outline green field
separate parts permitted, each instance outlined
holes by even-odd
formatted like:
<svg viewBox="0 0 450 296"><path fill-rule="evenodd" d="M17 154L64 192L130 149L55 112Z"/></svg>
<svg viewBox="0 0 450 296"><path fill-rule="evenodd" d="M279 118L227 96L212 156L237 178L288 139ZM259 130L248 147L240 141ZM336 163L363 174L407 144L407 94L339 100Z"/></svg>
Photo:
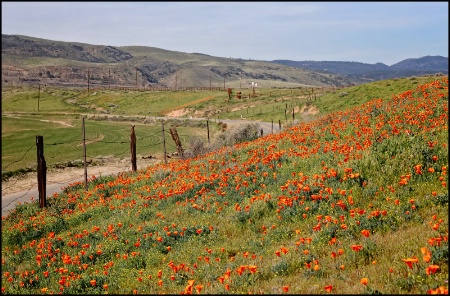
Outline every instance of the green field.
<svg viewBox="0 0 450 296"><path fill-rule="evenodd" d="M95 89L63 89L51 87L23 87L2 89L2 176L7 176L36 166L36 152L35 143L37 134L44 137L44 152L48 166L66 164L83 159L81 126L82 116L86 117L87 158L93 159L109 156L117 158L129 157L129 142L131 125L137 125L135 130L137 138L137 154L143 156L163 154L161 121L156 119L149 120L154 117L163 117L166 129L176 127L184 145L187 146L192 135L202 138L207 143L206 117L210 119L210 138L221 128L217 123L222 119L241 119L271 122L283 125L310 120L334 111L347 109L364 103L373 98L389 99L392 95L434 80L437 77L413 77L380 81L341 89L307 88L283 89L276 88L255 90L255 97L251 89L234 89L230 100L226 91L150 91ZM178 121L169 120L166 116L177 110L184 110L183 116L184 120ZM167 132L167 153L176 152L176 147ZM315 109L316 113L299 113L303 108ZM100 120L104 115L115 116L116 120ZM192 117L200 117L206 119L202 121L188 120ZM65 126L54 121L61 121L73 126ZM238 90L242 92L240 100L236 96ZM87 117L87 114L96 115L96 118ZM148 118L148 123L142 124Z"/></svg>

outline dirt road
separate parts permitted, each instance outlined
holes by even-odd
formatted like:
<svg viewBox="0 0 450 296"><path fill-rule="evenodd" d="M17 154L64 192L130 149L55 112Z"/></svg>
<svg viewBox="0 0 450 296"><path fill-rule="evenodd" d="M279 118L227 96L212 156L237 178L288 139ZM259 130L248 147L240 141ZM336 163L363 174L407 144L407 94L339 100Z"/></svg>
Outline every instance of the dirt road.
<svg viewBox="0 0 450 296"><path fill-rule="evenodd" d="M39 198L39 194L37 184L37 172L25 174L21 176L11 178L7 181L2 183L2 197L1 201L2 207L2 217L7 215L19 203L30 202ZM46 196L48 197L60 192L66 187L76 182L84 182L84 168L67 167L63 169L48 169L46 176L47 181L46 190ZM131 172L131 166L130 161L123 161L121 162L113 162L98 166L87 167L87 176L88 180L94 176L98 178L102 176L113 175L117 175L122 172ZM140 159L136 166L138 171L158 161L157 159Z"/></svg>

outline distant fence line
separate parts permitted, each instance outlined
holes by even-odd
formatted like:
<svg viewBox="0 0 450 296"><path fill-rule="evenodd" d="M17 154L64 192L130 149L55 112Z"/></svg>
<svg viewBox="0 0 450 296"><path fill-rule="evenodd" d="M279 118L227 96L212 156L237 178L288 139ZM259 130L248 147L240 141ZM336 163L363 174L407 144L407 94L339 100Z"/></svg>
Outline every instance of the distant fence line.
<svg viewBox="0 0 450 296"><path fill-rule="evenodd" d="M153 87L145 86L141 87L131 86L100 86L96 85L92 90L105 90L109 89L116 90L128 90L149 91L156 91L167 92L172 91L170 92L177 91L227 91L228 88L218 87L180 87L176 88L164 87Z"/></svg>

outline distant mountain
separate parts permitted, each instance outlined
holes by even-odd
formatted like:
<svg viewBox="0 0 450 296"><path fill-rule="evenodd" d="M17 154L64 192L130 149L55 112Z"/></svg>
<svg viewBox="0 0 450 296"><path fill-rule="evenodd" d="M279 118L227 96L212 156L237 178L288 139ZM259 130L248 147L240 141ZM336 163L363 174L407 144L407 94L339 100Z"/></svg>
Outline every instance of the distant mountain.
<svg viewBox="0 0 450 296"><path fill-rule="evenodd" d="M56 41L26 36L2 34L2 86L14 84L43 84L63 86L86 86L88 82L91 87L111 85L130 87L156 87L173 88L198 87L247 88L254 81L261 87L341 87L365 83L376 80L427 74L443 73L448 75L448 58L440 57L425 57L418 59L408 59L391 66L380 63L374 64L367 64L355 62L314 61L292 61L288 60L260 61L216 57L200 53L186 53L145 46L126 46L118 47L71 42Z"/></svg>
<svg viewBox="0 0 450 296"><path fill-rule="evenodd" d="M332 73L342 75L348 78L353 82L357 84L369 81L414 76L419 76L429 74L435 74L440 73L448 75L448 58L440 56L427 56L419 58L412 58L404 60L391 66L388 66L382 63L371 64L356 62L328 61L303 61L281 60L274 60L273 63L326 73Z"/></svg>

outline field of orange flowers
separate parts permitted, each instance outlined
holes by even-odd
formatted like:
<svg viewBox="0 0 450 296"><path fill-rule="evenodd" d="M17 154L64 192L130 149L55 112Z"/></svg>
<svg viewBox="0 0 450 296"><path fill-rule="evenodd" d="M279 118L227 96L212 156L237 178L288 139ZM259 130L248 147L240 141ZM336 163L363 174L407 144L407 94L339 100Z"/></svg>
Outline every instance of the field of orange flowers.
<svg viewBox="0 0 450 296"><path fill-rule="evenodd" d="M42 211L36 202L18 206L15 211L2 219L2 294L213 294L341 294L345 293L448 294L448 77L393 96L390 100L374 99L358 107L333 113L282 131L191 159L161 163L135 173L124 173L116 177L91 178L87 192L82 184L76 183L49 199L49 206Z"/></svg>

